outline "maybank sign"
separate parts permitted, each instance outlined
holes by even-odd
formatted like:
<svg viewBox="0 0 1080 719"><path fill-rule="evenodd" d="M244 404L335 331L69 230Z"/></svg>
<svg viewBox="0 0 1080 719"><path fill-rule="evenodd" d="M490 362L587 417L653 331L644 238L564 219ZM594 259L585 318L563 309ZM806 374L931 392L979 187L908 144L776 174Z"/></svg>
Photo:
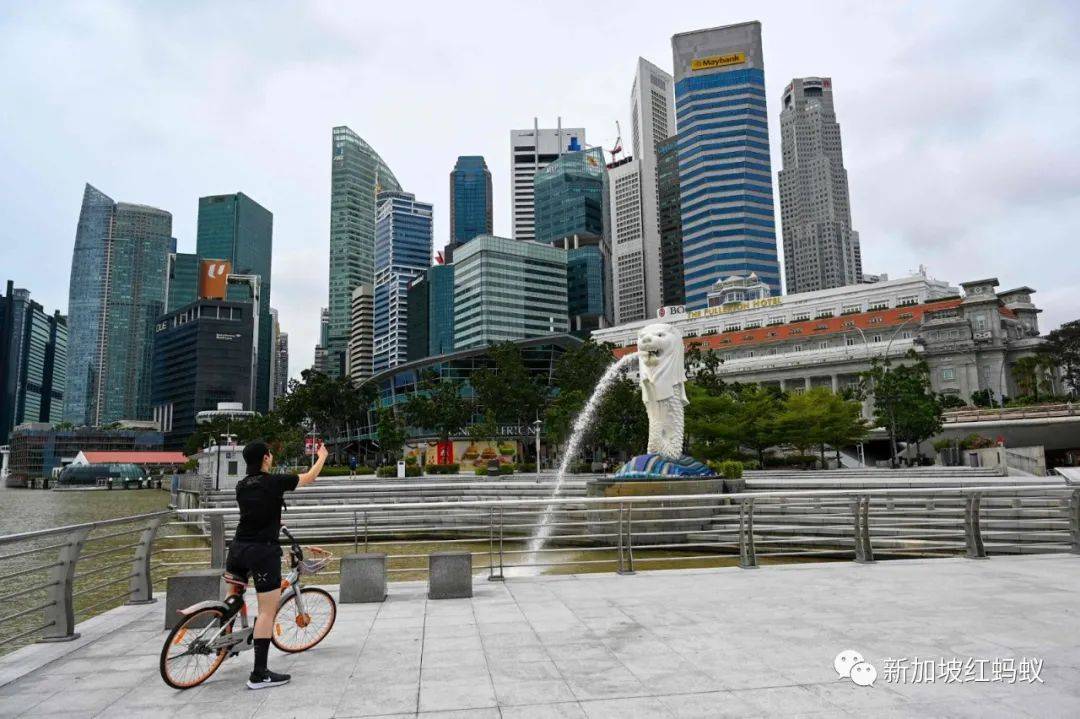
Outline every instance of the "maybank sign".
<svg viewBox="0 0 1080 719"><path fill-rule="evenodd" d="M783 303L781 297L769 297L756 300L744 302L735 302L693 311L687 313L687 317L691 319L720 315L745 310L779 305Z"/></svg>
<svg viewBox="0 0 1080 719"><path fill-rule="evenodd" d="M691 71L697 71L713 69L720 67L745 63L746 59L745 53L741 52L721 55L716 55L700 58L691 59Z"/></svg>

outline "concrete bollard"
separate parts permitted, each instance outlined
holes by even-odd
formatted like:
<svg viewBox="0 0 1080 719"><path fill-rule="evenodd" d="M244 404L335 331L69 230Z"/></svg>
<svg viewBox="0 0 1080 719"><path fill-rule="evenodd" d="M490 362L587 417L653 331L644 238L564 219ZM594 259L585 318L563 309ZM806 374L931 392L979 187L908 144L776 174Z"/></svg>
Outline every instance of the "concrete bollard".
<svg viewBox="0 0 1080 719"><path fill-rule="evenodd" d="M167 578L164 626L168 630L177 624L180 618L178 611L205 600L222 600L224 596L224 586L221 569L202 569L182 572Z"/></svg>
<svg viewBox="0 0 1080 719"><path fill-rule="evenodd" d="M428 595L429 599L439 599L468 598L473 596L472 585L472 555L467 552L434 552L429 555L429 588Z"/></svg>
<svg viewBox="0 0 1080 719"><path fill-rule="evenodd" d="M341 558L340 575L340 603L367 603L384 601L387 595L387 555L382 553L360 553L346 555Z"/></svg>

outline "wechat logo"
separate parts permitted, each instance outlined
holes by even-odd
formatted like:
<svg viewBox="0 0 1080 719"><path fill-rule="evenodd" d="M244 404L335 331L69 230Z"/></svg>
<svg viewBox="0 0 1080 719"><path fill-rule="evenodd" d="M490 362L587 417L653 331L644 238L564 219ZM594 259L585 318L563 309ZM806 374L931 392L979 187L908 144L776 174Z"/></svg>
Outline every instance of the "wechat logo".
<svg viewBox="0 0 1080 719"><path fill-rule="evenodd" d="M877 677L877 672L874 666L867 662L861 654L854 650L849 649L841 652L834 658L834 668L841 679L850 679L854 683L860 686L872 686Z"/></svg>

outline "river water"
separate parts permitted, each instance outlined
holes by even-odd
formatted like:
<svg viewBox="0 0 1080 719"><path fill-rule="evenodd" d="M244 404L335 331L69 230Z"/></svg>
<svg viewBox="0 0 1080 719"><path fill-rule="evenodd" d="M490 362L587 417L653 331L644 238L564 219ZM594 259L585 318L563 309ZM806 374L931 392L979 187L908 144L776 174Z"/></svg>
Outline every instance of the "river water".
<svg viewBox="0 0 1080 719"><path fill-rule="evenodd" d="M141 490L112 490L62 491L19 489L7 488L0 485L0 535L18 533L150 512L165 509L170 499L170 494L164 491L147 489Z"/></svg>

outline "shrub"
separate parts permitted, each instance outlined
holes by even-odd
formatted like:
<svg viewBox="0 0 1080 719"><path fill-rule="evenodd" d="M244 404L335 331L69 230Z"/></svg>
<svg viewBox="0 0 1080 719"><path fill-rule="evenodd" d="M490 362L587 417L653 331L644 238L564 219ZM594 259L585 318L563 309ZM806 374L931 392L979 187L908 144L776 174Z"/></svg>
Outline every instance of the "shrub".
<svg viewBox="0 0 1080 719"><path fill-rule="evenodd" d="M348 476L350 473L350 468L346 466L324 466L321 472L321 476L331 477L342 476Z"/></svg>
<svg viewBox="0 0 1080 719"><path fill-rule="evenodd" d="M740 479L743 475L743 463L735 460L730 460L721 463L721 473L725 479Z"/></svg>
<svg viewBox="0 0 1080 719"><path fill-rule="evenodd" d="M518 472L524 472L531 473L537 471L537 467L535 463L522 463L518 465Z"/></svg>
<svg viewBox="0 0 1080 719"><path fill-rule="evenodd" d="M515 466L511 463L499 464L499 475L510 475L514 474L515 470Z"/></svg>
<svg viewBox="0 0 1080 719"><path fill-rule="evenodd" d="M418 462L417 461L416 457L412 456L405 458L406 465L414 465Z"/></svg>
<svg viewBox="0 0 1080 719"><path fill-rule="evenodd" d="M761 465L757 459L750 459L748 460L742 460L741 462L744 470L761 470Z"/></svg>
<svg viewBox="0 0 1080 719"><path fill-rule="evenodd" d="M482 467L476 467L474 472L476 476L487 476L487 472L486 468Z"/></svg>
<svg viewBox="0 0 1080 719"><path fill-rule="evenodd" d="M949 448L953 446L954 440L944 438L934 441L932 445L935 451L940 452Z"/></svg>
<svg viewBox="0 0 1080 719"><path fill-rule="evenodd" d="M434 464L426 465L425 472L429 474L457 474L460 469L460 465L457 463L449 463L447 464Z"/></svg>
<svg viewBox="0 0 1080 719"><path fill-rule="evenodd" d="M377 468L376 475L379 477L396 477L397 473L397 469L396 465L384 465Z"/></svg>
<svg viewBox="0 0 1080 719"><path fill-rule="evenodd" d="M358 475L371 475L375 473L375 469L369 466L363 465L358 465L356 468L354 473Z"/></svg>
<svg viewBox="0 0 1080 719"><path fill-rule="evenodd" d="M961 442L960 446L964 449L974 449L985 448L994 446L994 440L982 436L976 433L973 433L966 436Z"/></svg>

